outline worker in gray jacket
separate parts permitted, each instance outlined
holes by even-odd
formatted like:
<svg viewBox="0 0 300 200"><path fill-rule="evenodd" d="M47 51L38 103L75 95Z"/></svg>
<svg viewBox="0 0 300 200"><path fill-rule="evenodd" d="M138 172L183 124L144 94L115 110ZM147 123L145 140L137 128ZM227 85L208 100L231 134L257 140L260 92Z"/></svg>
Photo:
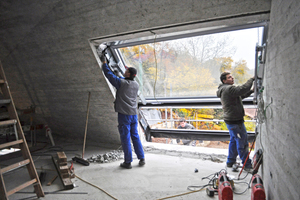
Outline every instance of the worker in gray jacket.
<svg viewBox="0 0 300 200"><path fill-rule="evenodd" d="M247 133L244 123L244 115L245 115L243 106L242 99L250 96L253 92L251 89L254 79L255 78L250 78L246 83L240 86L235 86L233 76L228 72L223 72L220 77L221 83L218 88L217 95L221 100L222 106L224 113L224 120L229 131L230 137L229 149L227 161L227 167L232 167L236 160L238 154L241 159L243 164L245 162L249 152ZM252 169L251 160L252 159L248 159L245 166L245 171L249 171Z"/></svg>
<svg viewBox="0 0 300 200"><path fill-rule="evenodd" d="M99 57L103 64L102 69L106 77L109 81L117 90L116 95L116 99L114 103L114 107L116 112L118 112L118 127L123 150L124 152L124 162L120 164L120 166L127 169L131 169L132 155L131 143L130 140L132 140L133 146L138 159L139 159L139 165L141 166L145 165L145 159L144 154L143 147L140 140L137 127L138 127L137 108L137 96L139 88L138 83L134 79L137 73L136 69L132 67L126 69L124 76L126 78L116 76L108 67L105 57L103 55Z"/></svg>

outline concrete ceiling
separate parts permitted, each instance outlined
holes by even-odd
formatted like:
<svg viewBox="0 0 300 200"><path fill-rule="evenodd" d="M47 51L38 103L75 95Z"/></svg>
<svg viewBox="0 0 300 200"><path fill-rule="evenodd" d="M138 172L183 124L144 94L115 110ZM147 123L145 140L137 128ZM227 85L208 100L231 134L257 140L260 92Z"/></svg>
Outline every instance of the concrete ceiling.
<svg viewBox="0 0 300 200"><path fill-rule="evenodd" d="M237 0L222 1L218 0L209 0L197 1L191 0L183 1L179 0L165 1L111 0L112 1L80 0L67 1L63 0L31 0L17 1L1 0L0 5L0 58L9 83L15 104L18 109L24 109L32 106L36 106L35 123L48 124L54 134L58 134L64 137L83 137L85 128L88 97L88 92L91 92L90 112L88 127L87 142L94 140L104 143L119 143L119 137L117 127L117 116L113 109L113 103L114 99L90 47L89 40L93 38L109 38L118 39L118 34L124 33L133 33L139 30L157 29L163 33L206 26L223 25L235 25L269 19L271 0L255 0L251 1ZM124 37L129 39L133 34L129 34Z"/></svg>

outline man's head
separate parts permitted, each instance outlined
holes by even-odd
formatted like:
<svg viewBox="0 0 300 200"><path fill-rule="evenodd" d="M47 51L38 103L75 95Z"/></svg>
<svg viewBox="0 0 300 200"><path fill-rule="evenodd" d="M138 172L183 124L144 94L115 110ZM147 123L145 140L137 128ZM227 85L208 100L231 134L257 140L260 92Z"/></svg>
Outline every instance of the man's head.
<svg viewBox="0 0 300 200"><path fill-rule="evenodd" d="M228 84L233 85L234 83L234 79L232 75L231 76L230 72L223 72L220 77L221 82L224 84Z"/></svg>
<svg viewBox="0 0 300 200"><path fill-rule="evenodd" d="M179 123L180 121L180 126L183 127L185 127L186 123L186 122L185 118L180 118Z"/></svg>
<svg viewBox="0 0 300 200"><path fill-rule="evenodd" d="M125 74L124 73L125 78L128 78L132 80L134 79L137 73L137 70L135 68L131 67L130 67L126 69Z"/></svg>

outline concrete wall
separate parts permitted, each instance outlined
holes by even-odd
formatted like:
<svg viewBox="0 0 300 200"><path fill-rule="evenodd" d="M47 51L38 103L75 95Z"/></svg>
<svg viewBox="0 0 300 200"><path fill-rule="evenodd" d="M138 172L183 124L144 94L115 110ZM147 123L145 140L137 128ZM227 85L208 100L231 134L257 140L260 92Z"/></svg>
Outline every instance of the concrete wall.
<svg viewBox="0 0 300 200"><path fill-rule="evenodd" d="M32 0L17 1L1 0L0 5L1 20L0 29L0 58L4 67L17 108L22 109L32 106L37 107L34 122L48 124L55 134L68 137L83 138L85 127L88 96L88 92L91 92L90 112L87 139L87 143L94 141L106 143L120 143L117 128L117 119L113 109L113 98L89 45L88 39L98 37L156 27L163 27L176 24L180 24L211 19L228 18L226 22L219 21L221 24L233 22L235 24L246 18L246 22L256 20L259 15L253 17L253 13L270 10L270 0L232 0L222 1L218 0L188 1L174 0L170 1L164 0L141 1L137 0L112 0L108 1L88 0L54 0L50 1ZM239 18L233 16L244 16Z"/></svg>
<svg viewBox="0 0 300 200"><path fill-rule="evenodd" d="M267 117L266 122L262 125L261 138L262 146L264 150L263 179L265 183L268 199L283 199L296 200L300 199L299 185L300 181L300 172L299 168L300 164L300 125L299 121L300 117L300 84L299 80L300 72L300 59L300 1L296 0L272 0L271 14L267 53L267 63L265 71L265 78L264 83L265 87L264 94L265 107L270 104L266 111Z"/></svg>
<svg viewBox="0 0 300 200"><path fill-rule="evenodd" d="M300 199L298 187L300 178L299 173L300 116L299 79L299 57L300 53L299 40L300 31L299 6L299 0L273 0L271 5L271 0L204 0L200 1L188 0L184 1L178 0L154 0L150 1L126 0L97 1L93 0L54 0L50 1L34 0L15 1L3 0L0 3L0 58L7 76L16 106L21 109L34 105L37 110L35 121L49 124L54 133L62 137L83 138L86 119L88 92L92 93L91 99L87 143L94 141L101 143L120 144L117 128L117 119L113 109L113 98L89 45L89 39L108 35L193 22L199 22L207 26L214 25L210 20L217 19L214 23L221 24L237 24L257 20L258 16L250 15L257 12L271 10L271 16L268 45L267 61L264 81L265 89L264 94L265 106L274 101L266 110L267 116L266 122L261 126L260 137L258 141L264 149L264 163L261 169L267 193L269 199Z"/></svg>

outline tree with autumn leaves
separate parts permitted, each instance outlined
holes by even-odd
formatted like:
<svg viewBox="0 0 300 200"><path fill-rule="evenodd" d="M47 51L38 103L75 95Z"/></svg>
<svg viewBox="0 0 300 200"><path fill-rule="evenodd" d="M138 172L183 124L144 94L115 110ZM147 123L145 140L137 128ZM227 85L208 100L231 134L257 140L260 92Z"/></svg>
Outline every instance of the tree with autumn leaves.
<svg viewBox="0 0 300 200"><path fill-rule="evenodd" d="M127 65L135 67L138 71L138 79L142 94L146 97L177 97L208 96L214 95L220 82L219 77L222 72L226 71L230 71L235 78L236 84L241 84L252 76L248 73L249 69L245 60L241 60L237 62L233 61L232 56L235 52L235 48L230 46L231 39L227 36L217 38L211 35L205 36L183 39L185 40L167 41L154 43L122 48L120 50ZM196 120L205 119L204 115L208 115L213 116L215 110L211 109L210 114L205 113L199 109L189 109L192 111L182 110L181 113L187 112L183 117L191 117ZM206 127L209 129L219 130L223 128L215 123L212 125L204 122L193 125L196 127Z"/></svg>

